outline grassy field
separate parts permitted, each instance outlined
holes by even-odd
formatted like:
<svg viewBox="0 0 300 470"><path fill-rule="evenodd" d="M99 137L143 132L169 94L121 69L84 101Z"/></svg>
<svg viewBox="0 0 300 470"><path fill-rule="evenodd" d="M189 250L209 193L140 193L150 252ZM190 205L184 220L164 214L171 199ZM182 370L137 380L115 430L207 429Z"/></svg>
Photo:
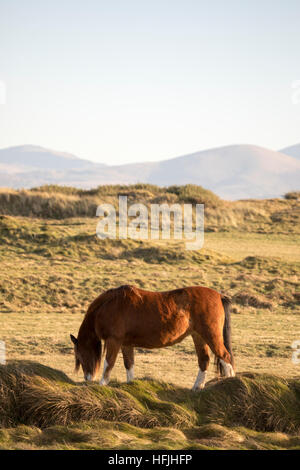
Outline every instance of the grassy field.
<svg viewBox="0 0 300 470"><path fill-rule="evenodd" d="M88 388L92 396L88 409L99 409L104 396L113 397L115 393L125 393L145 407L144 395L151 396L157 421L121 419L114 407L123 411L117 398L112 399L111 412L113 417L98 413L82 414L82 424L72 418L51 421L48 414L43 423L36 421L31 423L21 415L14 419L3 419L0 431L0 448L299 448L299 386L300 366L292 362L292 341L300 339L299 277L300 257L300 205L297 198L257 201L226 202L199 187L174 187L167 190L149 185L136 185L132 187L103 187L90 192L54 187L25 191L0 190L0 339L6 342L9 376L14 383L21 375L25 381L33 375L30 386L42 387L54 396L65 393L68 404L75 389L81 394L82 373L74 374L74 359L69 333L76 334L89 304L103 290L123 284L132 284L151 290L165 290L183 286L202 285L214 288L231 296L233 300L232 315L233 343L238 379L227 380L237 397L242 383L249 395L252 387L265 390L264 400L257 414L275 414L288 388L296 404L292 414L288 410L270 423L253 423L253 419L244 419L242 411L237 417L220 418L210 414L214 387L227 391L224 381L212 382L205 396L206 407L199 409L203 394L196 397L189 391L196 377L198 366L190 337L171 348L149 351L140 349L136 350L136 382L130 386L119 384L125 380L125 370L120 356L112 374L113 386L100 391L96 384ZM119 193L126 194L131 202L205 203L205 240L203 249L197 252L185 250L183 241L168 241L100 240L95 235L98 218L92 217L99 202L115 203ZM165 402L169 408L175 403L187 411L188 416L168 423L160 415L159 409L164 410ZM62 371L52 373L38 364ZM3 373L0 377L0 394L5 381ZM214 368L211 364L209 378L214 379ZM29 360L34 371L28 374ZM224 413L224 397L219 404ZM0 405L0 422L4 412ZM40 384L41 369L45 376ZM273 391L279 401L274 403Z"/></svg>

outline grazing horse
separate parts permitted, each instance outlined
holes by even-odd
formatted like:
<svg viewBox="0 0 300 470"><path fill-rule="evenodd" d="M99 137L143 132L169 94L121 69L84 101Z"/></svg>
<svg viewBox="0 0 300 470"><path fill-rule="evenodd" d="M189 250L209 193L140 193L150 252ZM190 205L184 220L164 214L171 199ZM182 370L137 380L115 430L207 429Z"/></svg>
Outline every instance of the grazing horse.
<svg viewBox="0 0 300 470"><path fill-rule="evenodd" d="M217 367L221 375L227 377L234 376L234 364L231 346L230 299L212 289L198 286L181 288L163 292L151 292L133 286L125 285L108 290L96 298L89 307L79 330L78 339L71 335L71 339L74 344L75 362L75 369L78 370L81 364L84 374L85 380L93 380L100 366L102 353L101 340L104 340L104 352L106 351L103 374L100 384L104 385L108 384L111 371L115 363L119 351L121 348L127 375L127 382L133 381L134 353L134 347L150 349L171 346L183 340L188 335L192 336L198 358L199 372L192 390L198 390L204 388L209 361L209 347L216 357Z"/></svg>

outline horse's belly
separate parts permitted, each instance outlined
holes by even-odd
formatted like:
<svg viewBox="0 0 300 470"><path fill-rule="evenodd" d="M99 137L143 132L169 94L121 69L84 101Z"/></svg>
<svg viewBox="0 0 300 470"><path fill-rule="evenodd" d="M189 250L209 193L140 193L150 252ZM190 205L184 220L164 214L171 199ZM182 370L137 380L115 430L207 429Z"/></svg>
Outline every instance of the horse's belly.
<svg viewBox="0 0 300 470"><path fill-rule="evenodd" d="M153 348L160 348L173 345L181 341L191 333L191 327L189 319L186 315L181 315L176 318L168 321L162 322L158 325L148 325L148 327L142 329L135 335L131 338L128 338L129 342L133 346L152 349Z"/></svg>
<svg viewBox="0 0 300 470"><path fill-rule="evenodd" d="M164 347L171 346L180 342L191 333L191 330L189 329L186 330L180 333L174 334L176 335L169 335L164 338L162 342L162 346L159 347Z"/></svg>

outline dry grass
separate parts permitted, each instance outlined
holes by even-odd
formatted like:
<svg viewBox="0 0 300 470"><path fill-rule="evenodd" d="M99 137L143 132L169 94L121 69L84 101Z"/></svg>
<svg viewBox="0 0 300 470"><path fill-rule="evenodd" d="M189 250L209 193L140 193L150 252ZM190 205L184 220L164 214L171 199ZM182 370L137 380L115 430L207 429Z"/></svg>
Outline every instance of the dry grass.
<svg viewBox="0 0 300 470"><path fill-rule="evenodd" d="M152 381L136 381L128 385L113 384L109 387L89 386L74 383L59 371L34 363L20 362L0 367L0 395L1 399L0 418L0 448L46 448L53 445L57 448L118 448L188 448L273 448L275 443L277 448L296 447L300 445L300 439L296 437L300 427L300 380L286 380L276 376L253 374L241 374L234 378L212 381L202 393L194 393L180 387L174 387L162 382ZM264 432L269 433L262 439Z"/></svg>
<svg viewBox="0 0 300 470"><path fill-rule="evenodd" d="M44 186L30 190L16 190L5 188L0 188L0 213L5 215L59 219L74 217L95 217L98 204L111 203L118 208L118 195L127 195L129 205L137 202L147 205L158 203L183 204L190 203L194 204L201 203L205 204L205 221L207 230L216 232L234 228L250 227L262 232L271 231L275 228L277 232L282 231L287 234L291 226L295 227L300 219L299 198L286 195L286 199L254 200L247 200L232 202L222 200L212 192L196 185L174 186L164 188L149 184L138 184L134 185L106 185L90 190L82 190L70 187L63 187L52 185ZM292 195L299 194L295 191Z"/></svg>
<svg viewBox="0 0 300 470"><path fill-rule="evenodd" d="M293 192L289 192L284 195L285 198L288 199L300 200L300 191L291 191Z"/></svg>
<svg viewBox="0 0 300 470"><path fill-rule="evenodd" d="M80 190L75 188L50 185L30 190L17 190L2 188L0 191L0 201L1 213L7 215L49 218L59 219L73 217L93 217L96 213L97 206L102 203L114 203L117 207L118 195L126 195L129 203L136 202L147 204L163 202L186 203L204 203L210 207L222 206L223 202L214 193L199 186L191 185L162 188L152 185L104 186L91 190Z"/></svg>

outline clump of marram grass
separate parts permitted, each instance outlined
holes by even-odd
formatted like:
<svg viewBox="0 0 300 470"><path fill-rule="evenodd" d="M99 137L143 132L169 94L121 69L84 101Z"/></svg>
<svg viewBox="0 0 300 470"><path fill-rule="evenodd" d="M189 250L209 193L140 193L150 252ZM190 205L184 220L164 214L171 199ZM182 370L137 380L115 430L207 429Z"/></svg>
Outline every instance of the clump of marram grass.
<svg viewBox="0 0 300 470"><path fill-rule="evenodd" d="M242 426L259 431L280 431L290 433L297 433L300 429L300 384L299 380L288 380L272 375L243 373L234 378L220 381L205 390L198 408L201 415L205 411L205 419L210 422L214 422L231 426Z"/></svg>
<svg viewBox="0 0 300 470"><path fill-rule="evenodd" d="M5 215L22 216L59 219L73 217L95 217L97 206L103 203L114 203L117 208L119 195L127 195L129 203L137 202L149 205L158 199L162 202L191 203L204 203L208 206L214 207L222 205L222 200L212 192L196 185L175 186L164 188L153 185L141 184L136 185L105 185L90 190L86 190L63 186L52 185L48 185L30 190L16 190L4 188L0 188L0 213Z"/></svg>
<svg viewBox="0 0 300 470"><path fill-rule="evenodd" d="M59 219L71 217L91 217L95 216L97 207L97 200L91 196L83 198L73 194L47 193L32 192L28 190L15 190L11 189L3 190L0 190L0 210L2 215L50 218Z"/></svg>
<svg viewBox="0 0 300 470"><path fill-rule="evenodd" d="M257 308L269 309L270 311L273 307L273 305L272 301L264 297L264 296L249 292L237 292L233 297L233 301L238 304L244 306L249 306Z"/></svg>
<svg viewBox="0 0 300 470"><path fill-rule="evenodd" d="M9 427L23 422L23 407L22 403L23 395L31 384L38 380L39 377L47 377L49 379L58 383L67 382L65 383L72 382L62 372L43 366L40 364L24 361L24 363L20 362L15 365L11 364L7 366L0 366L0 427Z"/></svg>
<svg viewBox="0 0 300 470"><path fill-rule="evenodd" d="M284 196L284 198L290 200L290 199L293 200L300 200L300 191L293 191L286 193Z"/></svg>
<svg viewBox="0 0 300 470"><path fill-rule="evenodd" d="M0 367L0 427L5 428L22 424L42 428L57 425L64 426L82 422L95 422L101 420L109 422L122 422L142 428L171 427L183 430L191 429L198 425L213 423L228 427L241 426L258 431L297 433L300 429L300 380L286 380L279 377L263 374L241 374L234 378L211 381L201 393L196 393L160 382L144 380L135 381L131 384L114 384L110 387L100 387L94 383L88 386L74 383L59 371L34 363L18 364Z"/></svg>
<svg viewBox="0 0 300 470"><path fill-rule="evenodd" d="M2 405L0 409L0 426L6 427L22 423L23 424L44 427L52 425L65 425L77 422L103 419L110 421L119 421L147 428L163 425L179 426L190 421L189 414L181 407L173 403L160 401L147 407L125 390L114 388L99 387L98 385L80 386L71 381L63 374L45 366L41 369L40 364L32 363L30 368L28 363L25 369L20 362L19 365L9 366L0 366L0 397ZM33 373L36 366L37 374Z"/></svg>

